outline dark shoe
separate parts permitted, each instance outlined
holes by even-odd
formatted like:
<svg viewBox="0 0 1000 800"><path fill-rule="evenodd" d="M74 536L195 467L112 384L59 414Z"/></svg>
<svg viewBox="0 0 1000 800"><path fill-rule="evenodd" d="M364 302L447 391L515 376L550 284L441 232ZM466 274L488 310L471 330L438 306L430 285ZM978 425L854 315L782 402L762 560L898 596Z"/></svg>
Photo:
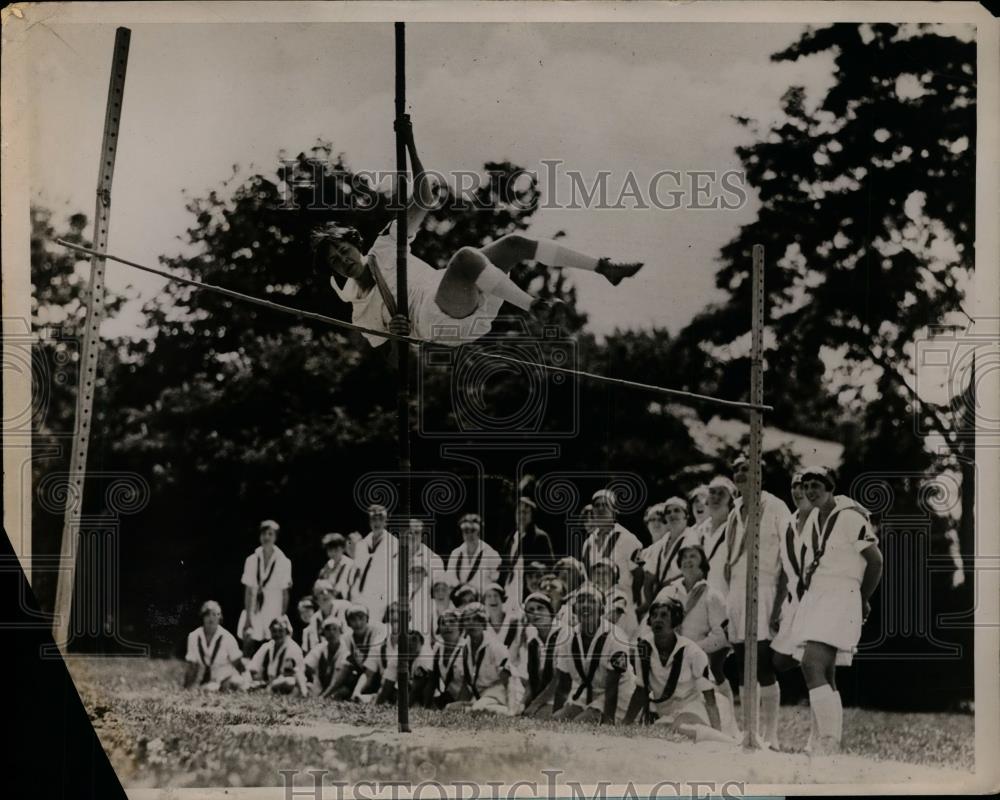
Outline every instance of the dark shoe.
<svg viewBox="0 0 1000 800"><path fill-rule="evenodd" d="M600 258L596 271L604 276L613 286L617 286L623 279L634 276L644 265L642 262L634 262L622 263L614 262L606 258Z"/></svg>

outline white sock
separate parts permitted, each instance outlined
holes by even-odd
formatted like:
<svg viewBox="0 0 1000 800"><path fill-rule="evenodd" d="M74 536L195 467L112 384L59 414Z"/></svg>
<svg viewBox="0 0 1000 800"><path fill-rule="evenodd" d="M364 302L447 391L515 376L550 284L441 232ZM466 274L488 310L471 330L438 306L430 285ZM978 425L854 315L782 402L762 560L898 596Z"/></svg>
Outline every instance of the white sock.
<svg viewBox="0 0 1000 800"><path fill-rule="evenodd" d="M762 734L762 738L774 747L778 746L777 732L778 728L778 719L780 704L780 685L776 682L769 686L761 686L759 690L761 701L761 709L760 726Z"/></svg>
<svg viewBox="0 0 1000 800"><path fill-rule="evenodd" d="M810 717L810 727L809 734L805 748L805 752L811 752L815 741L818 736L815 713L810 705L809 715Z"/></svg>
<svg viewBox="0 0 1000 800"><path fill-rule="evenodd" d="M816 718L817 737L821 740L825 738L835 740L836 732L837 702L832 689L827 683L809 691L810 705Z"/></svg>
<svg viewBox="0 0 1000 800"><path fill-rule="evenodd" d="M492 263L487 262L482 271L476 279L476 286L485 294L492 294L525 311L530 310L533 299L530 295L521 289L512 281L508 275Z"/></svg>
<svg viewBox="0 0 1000 800"><path fill-rule="evenodd" d="M534 260L549 266L568 267L592 271L597 269L599 259L588 255L583 254L563 246L554 240L541 239L537 241Z"/></svg>
<svg viewBox="0 0 1000 800"><path fill-rule="evenodd" d="M835 703L835 719L834 738L837 745L840 745L842 739L843 721L843 708L839 691L833 690L832 693Z"/></svg>
<svg viewBox="0 0 1000 800"><path fill-rule="evenodd" d="M724 679L721 683L716 685L717 704L719 707L723 730L730 735L737 737L739 736L739 730L735 715L735 706L733 700L732 690L728 680Z"/></svg>

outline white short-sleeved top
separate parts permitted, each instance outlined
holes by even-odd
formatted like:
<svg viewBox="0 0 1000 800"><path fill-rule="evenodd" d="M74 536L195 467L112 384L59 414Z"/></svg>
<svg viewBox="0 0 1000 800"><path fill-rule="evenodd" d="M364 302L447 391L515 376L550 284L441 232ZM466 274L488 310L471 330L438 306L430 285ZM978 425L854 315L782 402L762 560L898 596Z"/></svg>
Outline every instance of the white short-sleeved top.
<svg viewBox="0 0 1000 800"><path fill-rule="evenodd" d="M709 573L707 579L712 588L724 595L728 592L728 585L725 579L725 566L727 554L726 543L727 520L715 526L710 516L697 525L695 530L709 563Z"/></svg>
<svg viewBox="0 0 1000 800"><path fill-rule="evenodd" d="M226 679L234 672L233 665L241 659L242 653L236 638L220 625L210 640L206 638L204 627L200 626L188 634L185 661L202 665L208 670L208 680L219 682Z"/></svg>
<svg viewBox="0 0 1000 800"><path fill-rule="evenodd" d="M259 641L270 638L268 627L272 621L283 614L282 603L283 592L292 586L292 564L285 554L275 545L270 561L265 565L263 550L262 546L258 546L252 554L246 558L241 581L244 586L253 590L255 595L255 600L251 607L250 615L251 637ZM245 615L245 611L240 620L238 631L242 631Z"/></svg>
<svg viewBox="0 0 1000 800"><path fill-rule="evenodd" d="M376 545L371 531L357 544L355 555L355 576L351 591L351 600L365 605L369 611L370 622L381 622L386 607L395 598L397 586L396 561L398 553L398 539L392 534L385 530Z"/></svg>
<svg viewBox="0 0 1000 800"><path fill-rule="evenodd" d="M377 285L365 292L354 279L347 279L343 289L338 286L336 277L331 276L331 285L339 297L352 305L352 323L375 330L387 331L390 315ZM410 253L408 248L407 270L408 314L413 325L428 291L435 292L442 273ZM379 269L394 299L397 291L396 272L396 249L397 245L396 226L394 221L380 235L365 258L370 267ZM367 334L361 334L375 347L382 345L387 339ZM412 243L419 230L408 230L408 243Z"/></svg>
<svg viewBox="0 0 1000 800"><path fill-rule="evenodd" d="M333 586L335 593L339 593L343 599L347 597L354 578L355 562L349 556L343 555L335 565L332 560L328 560L321 570L318 577L329 581Z"/></svg>
<svg viewBox="0 0 1000 800"><path fill-rule="evenodd" d="M290 636L286 637L281 647L277 648L273 639L268 641L259 648L251 661L250 666L251 671L262 675L263 679L270 681L289 672L300 672L304 667L304 658L301 648Z"/></svg>
<svg viewBox="0 0 1000 800"><path fill-rule="evenodd" d="M556 652L556 669L570 675L572 682L568 702L575 705L588 706L596 702L595 698L602 696L610 672L626 673L628 669L629 652L627 635L607 619L601 621L594 636L585 648L580 625L576 625L570 634L559 641Z"/></svg>
<svg viewBox="0 0 1000 800"><path fill-rule="evenodd" d="M466 637L463 648L462 670L464 683L472 691L473 697L477 698L485 691L498 683L502 672L510 670L508 651L497 637L487 629L478 648L474 648L471 641Z"/></svg>
<svg viewBox="0 0 1000 800"><path fill-rule="evenodd" d="M692 640L677 634L675 645L667 659L663 662L653 642L653 635L650 630L640 634L635 656L635 671L637 684L645 689L655 710L662 716L670 717L691 703L701 700L703 692L714 689L707 656Z"/></svg>
<svg viewBox="0 0 1000 800"><path fill-rule="evenodd" d="M714 652L728 645L726 627L728 620L726 597L712 587L708 580L702 579L695 584L689 593L683 580L675 581L666 589L665 593L681 602L685 608L684 619L677 633L694 642L707 652ZM644 632L648 636L652 631L646 626Z"/></svg>
<svg viewBox="0 0 1000 800"><path fill-rule="evenodd" d="M791 513L784 501L769 492L762 491L761 495L762 503L759 542L759 566L761 575L776 580L780 562L780 551L784 534L791 519ZM743 504L743 497L736 499L734 507L727 521L725 549L732 572L732 581L744 579L746 566L745 550L746 540L746 527L741 515Z"/></svg>
<svg viewBox="0 0 1000 800"><path fill-rule="evenodd" d="M805 524L800 533L798 523L801 512L795 510L792 514L790 522L782 538L780 553L782 569L786 577L787 583L787 594L783 601L797 602L800 595L801 582L808 555Z"/></svg>
<svg viewBox="0 0 1000 800"><path fill-rule="evenodd" d="M612 529L605 537L596 532L591 533L584 542L582 550L582 559L588 571L595 560L606 559L613 561L618 567L618 584L629 593L632 588L632 572L638 564L643 547L639 539L619 523L615 523Z"/></svg>
<svg viewBox="0 0 1000 800"><path fill-rule="evenodd" d="M527 625L525 632L525 641L524 645L525 655L524 661L528 680L537 684L539 690L543 689L555 672L560 643L568 638L572 633L571 629L554 622L544 639L541 634L534 625ZM530 673L535 670L535 674Z"/></svg>
<svg viewBox="0 0 1000 800"><path fill-rule="evenodd" d="M464 543L452 551L448 559L447 572L456 585L470 584L478 591L481 597L486 586L491 583L496 582L501 564L501 558L498 552L490 545L481 539L476 550L470 553Z"/></svg>
<svg viewBox="0 0 1000 800"><path fill-rule="evenodd" d="M437 679L435 694L439 695L447 693L454 699L458 697L464 685L464 671L463 660L466 641L462 639L450 653L446 651L444 643L440 641L435 644L433 650L433 665Z"/></svg>
<svg viewBox="0 0 1000 800"><path fill-rule="evenodd" d="M398 653L398 644L388 637L378 647L377 670L384 680L396 682L397 678L399 658ZM430 672L433 668L433 652L425 641L418 653L414 655L410 665L411 676L421 672Z"/></svg>
<svg viewBox="0 0 1000 800"><path fill-rule="evenodd" d="M329 685L336 671L347 663L347 653L342 644L338 644L337 648L331 657L329 650L329 643L325 640L309 650L304 659L304 664L316 677L318 684L323 688Z"/></svg>
<svg viewBox="0 0 1000 800"><path fill-rule="evenodd" d="M369 622L367 631L360 641L355 639L353 631L348 630L342 635L341 647L345 652L348 664L354 668L360 670L378 671L378 661L379 647L387 637L386 630L381 624Z"/></svg>
<svg viewBox="0 0 1000 800"><path fill-rule="evenodd" d="M835 505L821 529L818 522L820 509L812 509L803 530L803 537L807 545L807 555L804 573L808 585L810 572L813 580L825 577L847 579L860 585L864 574L866 562L860 553L878 542L866 511L849 497L840 495L835 498Z"/></svg>
<svg viewBox="0 0 1000 800"><path fill-rule="evenodd" d="M675 536L668 533L644 551L644 572L656 578L659 586L663 586L679 578L681 574L678 559L679 553L682 548L701 544L701 539L696 529L689 527Z"/></svg>
<svg viewBox="0 0 1000 800"><path fill-rule="evenodd" d="M308 625L303 631L303 649L306 654L314 647L323 641L322 634L322 627L329 618L338 622L346 632L348 629L344 614L351 605L349 601L334 598L329 614L324 614L322 609L317 608ZM308 642L308 647L304 642Z"/></svg>
<svg viewBox="0 0 1000 800"><path fill-rule="evenodd" d="M497 629L490 624L490 629L502 644L507 648L513 672L518 672L522 658L522 648L525 632L525 622L522 614L507 612Z"/></svg>

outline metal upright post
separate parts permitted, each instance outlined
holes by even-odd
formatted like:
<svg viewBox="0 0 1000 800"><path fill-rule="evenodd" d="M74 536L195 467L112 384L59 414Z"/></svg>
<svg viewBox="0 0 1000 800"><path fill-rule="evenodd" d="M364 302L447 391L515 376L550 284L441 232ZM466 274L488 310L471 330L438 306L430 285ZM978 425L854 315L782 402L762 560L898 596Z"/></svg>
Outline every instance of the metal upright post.
<svg viewBox="0 0 1000 800"><path fill-rule="evenodd" d="M761 514L761 494L762 482L761 467L763 412L758 406L750 411L749 475L748 512L746 532L746 562L745 627L744 636L745 650L742 703L745 748L755 748L757 739L757 617L759 570L759 537ZM763 404L762 359L764 312L764 249L762 245L753 245L751 375L751 403L759 406Z"/></svg>
<svg viewBox="0 0 1000 800"><path fill-rule="evenodd" d="M400 124L405 114L405 23L395 22L395 79L396 160L399 208L397 214L397 312L408 316L407 256L408 247L407 212L407 186L406 179L407 159L406 144ZM409 545L405 527L400 527L398 556L398 578L399 628L397 678L397 711L399 732L409 732L409 683L410 667L408 654L409 648ZM402 526L407 526L410 513L409 492L410 472L409 367L409 344L403 341L396 341L398 379L397 404L399 451L400 493L399 516Z"/></svg>
<svg viewBox="0 0 1000 800"><path fill-rule="evenodd" d="M110 214L111 192L123 98L131 30L120 26L116 32L99 166L93 238L93 250L101 254L92 256L86 303L83 349L80 357L75 419L60 555L60 562L55 603L54 640L64 655L69 642L77 557L79 548L79 529L84 497L84 489L100 343L100 326L104 313L105 253L107 248Z"/></svg>

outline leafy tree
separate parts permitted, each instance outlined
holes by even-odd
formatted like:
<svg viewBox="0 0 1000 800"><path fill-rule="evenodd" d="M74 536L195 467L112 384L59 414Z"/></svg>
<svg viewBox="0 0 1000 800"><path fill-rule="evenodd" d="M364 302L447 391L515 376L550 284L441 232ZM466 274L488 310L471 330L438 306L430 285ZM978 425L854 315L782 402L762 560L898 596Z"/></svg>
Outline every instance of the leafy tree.
<svg viewBox="0 0 1000 800"><path fill-rule="evenodd" d="M919 481L894 479L900 472L930 475L961 461L969 478L970 438L960 436L969 419L916 394L914 342L960 308L974 264L974 217L976 114L976 42L942 34L930 25L835 25L808 29L794 44L772 56L773 61L795 61L820 53L833 54L837 79L822 97L810 97L803 87L791 86L781 99L782 119L764 131L752 119L739 119L756 141L737 150L750 184L756 188L762 208L756 218L722 249L717 284L729 297L698 315L676 340L671 356L692 387L733 398L747 390L752 245L766 245L766 397L784 428L838 439L845 444L841 492L859 475L884 476L894 489L892 514L928 516L920 504ZM868 687L892 695L893 673L868 667ZM950 450L949 458L936 458L915 427L937 433ZM971 663L968 658L960 670L950 663L937 678L956 686ZM972 550L972 519L963 518L965 547ZM949 520L931 516L934 535L942 534ZM912 568L908 563L888 563L888 571ZM935 588L937 602L947 599Z"/></svg>
<svg viewBox="0 0 1000 800"><path fill-rule="evenodd" d="M912 432L915 415L957 447L948 413L915 395L913 342L932 324L959 308L974 261L975 43L936 33L931 26L837 25L808 30L796 43L771 57L776 61L793 61L826 51L834 53L837 80L822 98L809 98L802 87L791 86L782 99L783 120L764 132L750 119L738 120L757 135L754 144L737 149L749 181L757 190L763 208L722 251L717 283L730 297L697 317L681 336L675 352L692 381L731 397L745 386L748 372L745 338L750 313L751 245L762 242L768 255L765 300L768 313L767 379L783 388L768 394L778 416L792 429L838 437L863 432L846 440L848 472L897 464L903 447L906 462L930 465L930 457ZM873 379L877 393L863 393Z"/></svg>

